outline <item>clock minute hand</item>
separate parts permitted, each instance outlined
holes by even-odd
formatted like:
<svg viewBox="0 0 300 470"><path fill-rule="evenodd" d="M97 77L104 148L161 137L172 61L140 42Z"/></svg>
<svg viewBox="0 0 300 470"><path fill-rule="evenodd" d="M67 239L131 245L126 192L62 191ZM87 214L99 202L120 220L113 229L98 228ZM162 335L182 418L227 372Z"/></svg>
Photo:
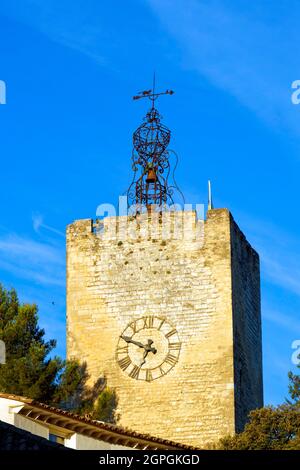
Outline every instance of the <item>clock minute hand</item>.
<svg viewBox="0 0 300 470"><path fill-rule="evenodd" d="M146 346L144 345L140 342L133 340L129 337L125 336L121 336L121 338L125 340L127 343L131 343L141 348L146 350Z"/></svg>

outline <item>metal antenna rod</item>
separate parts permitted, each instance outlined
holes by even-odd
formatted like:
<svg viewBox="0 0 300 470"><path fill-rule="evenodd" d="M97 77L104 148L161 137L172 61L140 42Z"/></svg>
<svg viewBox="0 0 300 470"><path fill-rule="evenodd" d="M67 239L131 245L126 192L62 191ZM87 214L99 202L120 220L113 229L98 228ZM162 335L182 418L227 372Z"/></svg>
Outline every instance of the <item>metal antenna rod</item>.
<svg viewBox="0 0 300 470"><path fill-rule="evenodd" d="M212 196L211 187L211 182L212 181L208 180L208 210L212 210L213 208Z"/></svg>
<svg viewBox="0 0 300 470"><path fill-rule="evenodd" d="M155 72L154 70L153 77L153 86L152 91L153 95L152 100L152 105L154 108L154 104L155 98L154 99L155 94L155 90L156 80Z"/></svg>

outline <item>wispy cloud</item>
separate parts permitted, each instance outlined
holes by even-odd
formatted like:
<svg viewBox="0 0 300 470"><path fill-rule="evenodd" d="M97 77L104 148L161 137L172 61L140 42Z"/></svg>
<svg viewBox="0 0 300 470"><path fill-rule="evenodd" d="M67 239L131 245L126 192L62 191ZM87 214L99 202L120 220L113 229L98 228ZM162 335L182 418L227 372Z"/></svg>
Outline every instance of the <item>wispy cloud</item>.
<svg viewBox="0 0 300 470"><path fill-rule="evenodd" d="M300 238L290 233L273 223L238 212L238 219L241 226L252 244L260 255L262 270L262 275L264 279L273 284L281 287L295 294L300 297L300 251L299 253Z"/></svg>
<svg viewBox="0 0 300 470"><path fill-rule="evenodd" d="M44 223L44 220L42 215L38 214L33 214L32 217L33 227L36 233L40 233L40 229L44 229L62 237L65 237L65 234L59 230L55 228Z"/></svg>
<svg viewBox="0 0 300 470"><path fill-rule="evenodd" d="M65 352L65 250L64 242L58 237L49 238L45 237L41 238L43 234L33 233L31 237L9 232L1 226L0 243L0 282L4 282L7 288L14 287L17 291L21 302L36 303L39 309L39 323L45 330L47 338L54 338L58 340L56 352L64 356ZM39 232L43 219L34 219L36 231Z"/></svg>
<svg viewBox="0 0 300 470"><path fill-rule="evenodd" d="M298 26L300 19L300 11L299 4L293 0L289 3L289 9L277 2L271 6L267 1L265 6L256 2L228 2L217 0L148 0L149 4L167 30L178 42L182 51L182 66L195 70L205 77L214 85L225 90L237 98L244 105L270 124L287 128L300 133L299 110L291 104L291 82L299 76L300 60L294 50L298 40Z"/></svg>
<svg viewBox="0 0 300 470"><path fill-rule="evenodd" d="M49 285L64 286L64 253L63 248L58 247L14 234L0 236L0 269L8 272L20 279L26 279L38 284Z"/></svg>
<svg viewBox="0 0 300 470"><path fill-rule="evenodd" d="M300 258L296 253L294 257L292 253L280 253L278 252L272 253L272 247L261 249L262 255L262 261L264 272L266 273L268 280L287 289L300 296L300 268L299 266Z"/></svg>
<svg viewBox="0 0 300 470"><path fill-rule="evenodd" d="M288 331L294 334L300 334L300 325L298 319L293 316L283 313L277 310L267 306L267 307L263 308L263 319L267 321L271 322L275 325Z"/></svg>
<svg viewBox="0 0 300 470"><path fill-rule="evenodd" d="M65 0L55 2L44 0L24 0L20 2L16 0L3 1L1 9L5 14L13 17L33 27L54 41L84 54L88 56L101 65L107 64L102 48L103 43L107 33L101 27L102 23L101 12L101 6L94 1L79 0L72 2ZM115 38L111 37L109 41L113 42Z"/></svg>

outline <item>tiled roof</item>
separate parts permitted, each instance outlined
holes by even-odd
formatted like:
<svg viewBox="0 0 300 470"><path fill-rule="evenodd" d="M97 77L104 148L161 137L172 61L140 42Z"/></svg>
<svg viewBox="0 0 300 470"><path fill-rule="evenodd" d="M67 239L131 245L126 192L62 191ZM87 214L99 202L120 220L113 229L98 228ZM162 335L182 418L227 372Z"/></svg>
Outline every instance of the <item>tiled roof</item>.
<svg viewBox="0 0 300 470"><path fill-rule="evenodd" d="M18 428L13 425L5 423L0 421L0 449L3 450L70 450L61 445L53 442L51 442L44 438L34 435L27 431Z"/></svg>
<svg viewBox="0 0 300 470"><path fill-rule="evenodd" d="M185 449L196 450L195 447L190 446L146 434L139 433L132 430L108 423L81 416L61 409L44 404L28 398L9 394L0 393L0 398L4 398L21 402L25 405L19 413L25 416L43 421L43 419L49 423L52 421L59 421L59 426L74 432L78 432L85 435L108 442L127 446L128 447L144 449L169 449L180 450Z"/></svg>

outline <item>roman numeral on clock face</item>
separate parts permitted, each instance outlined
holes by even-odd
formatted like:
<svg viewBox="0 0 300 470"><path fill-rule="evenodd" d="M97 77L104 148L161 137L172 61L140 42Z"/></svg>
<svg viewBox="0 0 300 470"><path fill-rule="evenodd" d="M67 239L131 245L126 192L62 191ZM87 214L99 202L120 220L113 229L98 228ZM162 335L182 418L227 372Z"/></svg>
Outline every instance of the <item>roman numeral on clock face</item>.
<svg viewBox="0 0 300 470"><path fill-rule="evenodd" d="M180 350L181 348L181 344L180 342L176 342L172 343L170 341L169 345L169 349L172 350Z"/></svg>
<svg viewBox="0 0 300 470"><path fill-rule="evenodd" d="M131 360L129 356L127 356L123 358L118 361L118 363L120 367L123 371L127 369L131 363Z"/></svg>
<svg viewBox="0 0 300 470"><path fill-rule="evenodd" d="M137 326L136 322L133 322L129 325L133 332L133 335L136 334L137 330Z"/></svg>
<svg viewBox="0 0 300 470"><path fill-rule="evenodd" d="M165 338L168 338L175 334L176 333L177 333L176 329L172 329L172 330L168 332L165 336L167 337Z"/></svg>
<svg viewBox="0 0 300 470"><path fill-rule="evenodd" d="M140 367L139 367L135 365L129 375L131 378L138 379L138 378L140 371Z"/></svg>
<svg viewBox="0 0 300 470"><path fill-rule="evenodd" d="M154 317L152 316L148 316L144 318L144 328L153 328L154 322Z"/></svg>
<svg viewBox="0 0 300 470"><path fill-rule="evenodd" d="M150 369L146 369L146 381L150 382L151 380L152 382L153 378L152 373Z"/></svg>
<svg viewBox="0 0 300 470"><path fill-rule="evenodd" d="M165 318L161 319L160 325L159 325L158 329L159 331L165 322L165 319L163 319Z"/></svg>
<svg viewBox="0 0 300 470"><path fill-rule="evenodd" d="M127 354L128 352L128 345L124 346L119 346L117 349L117 353L120 354L124 354L122 353Z"/></svg>
<svg viewBox="0 0 300 470"><path fill-rule="evenodd" d="M171 354L169 353L166 358L165 361L167 363L173 366L177 363L177 358Z"/></svg>

